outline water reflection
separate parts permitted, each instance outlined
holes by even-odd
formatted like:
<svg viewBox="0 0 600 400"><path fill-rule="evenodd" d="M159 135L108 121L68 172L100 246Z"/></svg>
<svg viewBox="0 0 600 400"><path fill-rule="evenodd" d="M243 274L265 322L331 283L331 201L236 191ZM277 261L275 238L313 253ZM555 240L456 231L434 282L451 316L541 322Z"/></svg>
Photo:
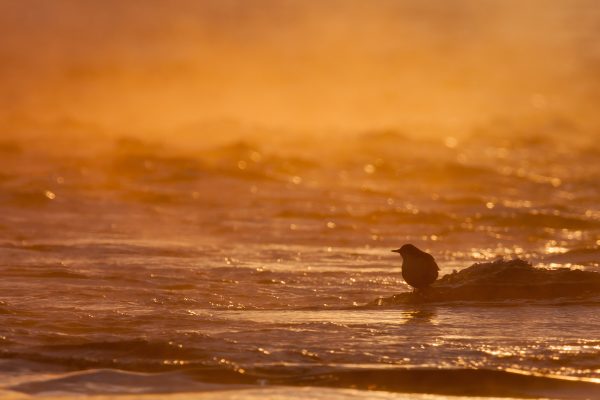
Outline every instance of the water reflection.
<svg viewBox="0 0 600 400"><path fill-rule="evenodd" d="M406 319L405 324L428 324L437 325L438 323L436 318L437 314L435 308L425 308L421 309L417 309L409 311L405 313Z"/></svg>

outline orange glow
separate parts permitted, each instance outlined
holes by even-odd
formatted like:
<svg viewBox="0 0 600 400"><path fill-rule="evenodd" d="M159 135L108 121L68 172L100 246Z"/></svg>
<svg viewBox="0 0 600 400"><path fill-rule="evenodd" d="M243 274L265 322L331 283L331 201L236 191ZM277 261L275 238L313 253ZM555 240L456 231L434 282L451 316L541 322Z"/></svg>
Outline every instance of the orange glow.
<svg viewBox="0 0 600 400"><path fill-rule="evenodd" d="M107 396L116 400L161 398L202 399L398 399L398 393L430 399L464 396L600 399L600 0L0 0L0 398Z"/></svg>
<svg viewBox="0 0 600 400"><path fill-rule="evenodd" d="M594 53L593 29L599 18L593 11L595 2L533 1L460 1L456 2L340 1L178 1L176 6L166 1L26 1L0 1L0 80L3 87L2 114L7 122L74 120L121 133L175 133L180 137L193 137L216 121L289 130L357 130L390 127L428 135L459 134L498 117L538 118L559 115L584 125L597 124L597 63L587 55ZM455 141L449 137L446 145L455 146Z"/></svg>

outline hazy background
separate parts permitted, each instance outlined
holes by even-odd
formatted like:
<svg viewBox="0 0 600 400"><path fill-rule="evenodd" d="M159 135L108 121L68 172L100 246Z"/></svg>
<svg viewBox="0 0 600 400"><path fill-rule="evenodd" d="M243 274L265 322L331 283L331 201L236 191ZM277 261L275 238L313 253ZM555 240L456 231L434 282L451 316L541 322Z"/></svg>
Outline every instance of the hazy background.
<svg viewBox="0 0 600 400"><path fill-rule="evenodd" d="M421 134L460 134L500 118L532 121L561 118L585 130L598 127L597 107L600 90L600 8L595 0L526 0L394 1L206 0L202 1L112 0L28 0L20 1L0 0L0 122L6 129L50 123L95 125L101 131L131 134L169 134L171 138L201 135L205 124L273 129L277 131L357 131L367 129L396 128Z"/></svg>

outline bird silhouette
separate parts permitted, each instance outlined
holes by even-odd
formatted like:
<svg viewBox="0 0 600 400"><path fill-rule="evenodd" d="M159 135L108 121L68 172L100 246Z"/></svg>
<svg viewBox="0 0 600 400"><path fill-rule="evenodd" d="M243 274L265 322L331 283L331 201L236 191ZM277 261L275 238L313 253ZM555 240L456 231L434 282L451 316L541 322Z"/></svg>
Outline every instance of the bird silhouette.
<svg viewBox="0 0 600 400"><path fill-rule="evenodd" d="M392 251L400 254L403 260L402 267L402 276L406 282L417 290L421 290L429 286L437 279L439 268L433 257L430 254L419 249L415 246L411 244L405 244L400 248Z"/></svg>

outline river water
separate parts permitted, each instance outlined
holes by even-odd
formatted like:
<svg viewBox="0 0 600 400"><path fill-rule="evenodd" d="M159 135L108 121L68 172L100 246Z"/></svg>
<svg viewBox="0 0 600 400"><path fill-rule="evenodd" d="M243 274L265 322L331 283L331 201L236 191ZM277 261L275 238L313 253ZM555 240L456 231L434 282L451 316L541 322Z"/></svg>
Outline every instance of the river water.
<svg viewBox="0 0 600 400"><path fill-rule="evenodd" d="M191 391L196 398L394 398L403 392L451 395L597 398L600 382L600 290L597 286L563 295L523 296L512 294L484 301L477 296L439 301L372 302L411 290L401 277L401 258L390 250L410 242L434 255L444 276L481 262L519 258L550 274L565 268L600 273L600 145L590 136L574 136L565 121L555 121L509 139L494 129L462 138L416 139L394 131L367 132L334 140L227 140L209 145L184 147L157 141L72 134L56 135L51 146L34 134L0 140L0 393L7 398L23 398L43 394L57 396L86 395L182 397ZM513 284L511 273L493 277L494 290Z"/></svg>

